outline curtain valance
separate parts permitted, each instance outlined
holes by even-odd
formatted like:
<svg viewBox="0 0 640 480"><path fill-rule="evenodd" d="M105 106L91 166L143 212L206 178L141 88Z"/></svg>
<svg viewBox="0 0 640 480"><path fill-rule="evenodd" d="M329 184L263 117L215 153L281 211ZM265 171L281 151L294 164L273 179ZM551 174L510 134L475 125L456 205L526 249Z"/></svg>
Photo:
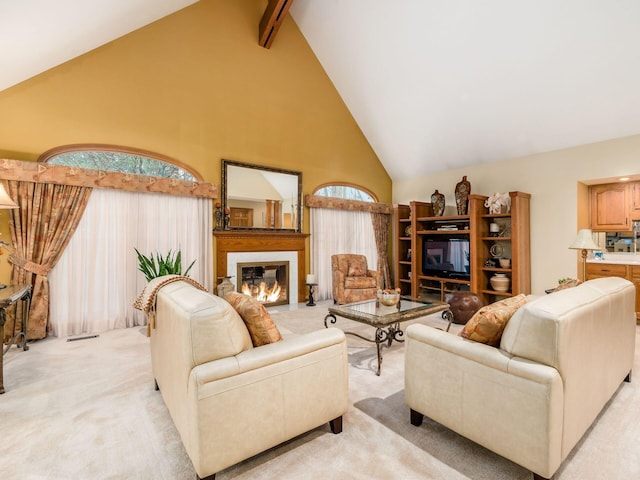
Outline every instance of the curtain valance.
<svg viewBox="0 0 640 480"><path fill-rule="evenodd" d="M330 209L335 209L351 211L359 211L392 215L392 206L388 204L351 200L332 197L328 197L313 195L305 195L305 206L310 207Z"/></svg>
<svg viewBox="0 0 640 480"><path fill-rule="evenodd" d="M0 159L0 178L10 180L88 187L107 188L129 191L162 193L181 196L189 196L209 198L218 198L218 190L216 185L204 182L188 181L170 178L153 177L141 175L79 168L7 159Z"/></svg>

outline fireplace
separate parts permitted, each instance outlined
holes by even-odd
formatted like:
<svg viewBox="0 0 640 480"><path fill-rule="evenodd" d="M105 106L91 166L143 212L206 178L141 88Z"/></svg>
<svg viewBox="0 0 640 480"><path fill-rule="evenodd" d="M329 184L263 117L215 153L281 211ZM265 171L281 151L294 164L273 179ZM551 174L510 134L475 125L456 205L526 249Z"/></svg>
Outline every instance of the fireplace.
<svg viewBox="0 0 640 480"><path fill-rule="evenodd" d="M308 234L285 232L271 232L233 231L215 231L216 271L216 276L229 276L236 289L238 284L237 263L289 262L289 274L287 292L289 304L296 304L305 298L307 290L305 286L305 246Z"/></svg>
<svg viewBox="0 0 640 480"><path fill-rule="evenodd" d="M237 290L242 293L251 296L262 303L266 306L272 306L285 304L289 303L289 261L262 261L260 262L237 262Z"/></svg>

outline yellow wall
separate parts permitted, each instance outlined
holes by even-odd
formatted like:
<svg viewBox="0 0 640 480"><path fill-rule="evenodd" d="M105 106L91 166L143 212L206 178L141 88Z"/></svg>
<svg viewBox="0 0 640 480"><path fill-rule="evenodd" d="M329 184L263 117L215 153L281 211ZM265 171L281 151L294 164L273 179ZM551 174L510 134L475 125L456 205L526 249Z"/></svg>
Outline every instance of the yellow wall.
<svg viewBox="0 0 640 480"><path fill-rule="evenodd" d="M187 8L0 93L0 157L35 161L42 152L59 145L78 143L106 143L147 149L178 159L199 171L207 182L221 184L221 158L303 171L303 193L311 193L319 185L331 182L346 182L360 185L375 193L381 202L391 202L391 180L360 130L291 17L286 18L271 48L267 50L258 45L258 25L267 2L263 0L203 0ZM309 232L309 214L304 215L304 231ZM5 273L4 263L0 257L0 282Z"/></svg>
<svg viewBox="0 0 640 480"><path fill-rule="evenodd" d="M4 114L0 126L0 156L34 161L40 153L58 145L74 143L110 143L147 149L173 157L194 167L210 182L220 184L220 159L225 158L303 171L303 192L310 193L319 184L335 181L356 183L370 189L383 201L391 200L391 181L291 17L286 18L270 50L258 46L258 24L267 2L263 0L205 0L0 93L0 111Z"/></svg>
<svg viewBox="0 0 640 480"><path fill-rule="evenodd" d="M596 179L614 178L640 174L640 135L603 142L454 170L394 182L394 203L406 203L411 200L428 201L435 188L445 195L447 204L453 209L455 184L466 174L471 184L472 193L490 195L494 192L502 192L518 190L531 193L531 245L532 293L543 294L545 289L555 286L559 278L578 276L577 252L567 248L575 239L578 228L588 228L586 197L588 192L584 184Z"/></svg>

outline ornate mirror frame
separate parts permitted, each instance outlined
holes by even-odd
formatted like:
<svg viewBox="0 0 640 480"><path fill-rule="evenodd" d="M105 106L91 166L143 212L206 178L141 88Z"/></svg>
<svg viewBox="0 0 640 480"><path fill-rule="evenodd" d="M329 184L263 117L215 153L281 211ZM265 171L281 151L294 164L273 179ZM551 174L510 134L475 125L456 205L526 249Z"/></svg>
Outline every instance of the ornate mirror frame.
<svg viewBox="0 0 640 480"><path fill-rule="evenodd" d="M224 212L229 212L230 218L226 229L231 230L260 231L287 231L302 232L302 173L300 172L229 160L222 159L222 208Z"/></svg>

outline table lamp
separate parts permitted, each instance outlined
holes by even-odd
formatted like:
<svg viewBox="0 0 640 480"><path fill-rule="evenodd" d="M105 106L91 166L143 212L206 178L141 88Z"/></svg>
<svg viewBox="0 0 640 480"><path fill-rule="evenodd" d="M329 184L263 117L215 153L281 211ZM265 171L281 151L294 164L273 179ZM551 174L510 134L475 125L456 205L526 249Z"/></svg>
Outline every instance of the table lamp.
<svg viewBox="0 0 640 480"><path fill-rule="evenodd" d="M10 209L19 208L17 204L13 201L6 191L4 185L0 182L0 209ZM6 285L0 283L0 289L6 288Z"/></svg>
<svg viewBox="0 0 640 480"><path fill-rule="evenodd" d="M599 250L602 248L593 241L592 233L591 229L581 229L578 233L576 240L568 247L571 249L581 250L582 254L583 272L582 281L586 281L586 260L588 251L593 250Z"/></svg>

